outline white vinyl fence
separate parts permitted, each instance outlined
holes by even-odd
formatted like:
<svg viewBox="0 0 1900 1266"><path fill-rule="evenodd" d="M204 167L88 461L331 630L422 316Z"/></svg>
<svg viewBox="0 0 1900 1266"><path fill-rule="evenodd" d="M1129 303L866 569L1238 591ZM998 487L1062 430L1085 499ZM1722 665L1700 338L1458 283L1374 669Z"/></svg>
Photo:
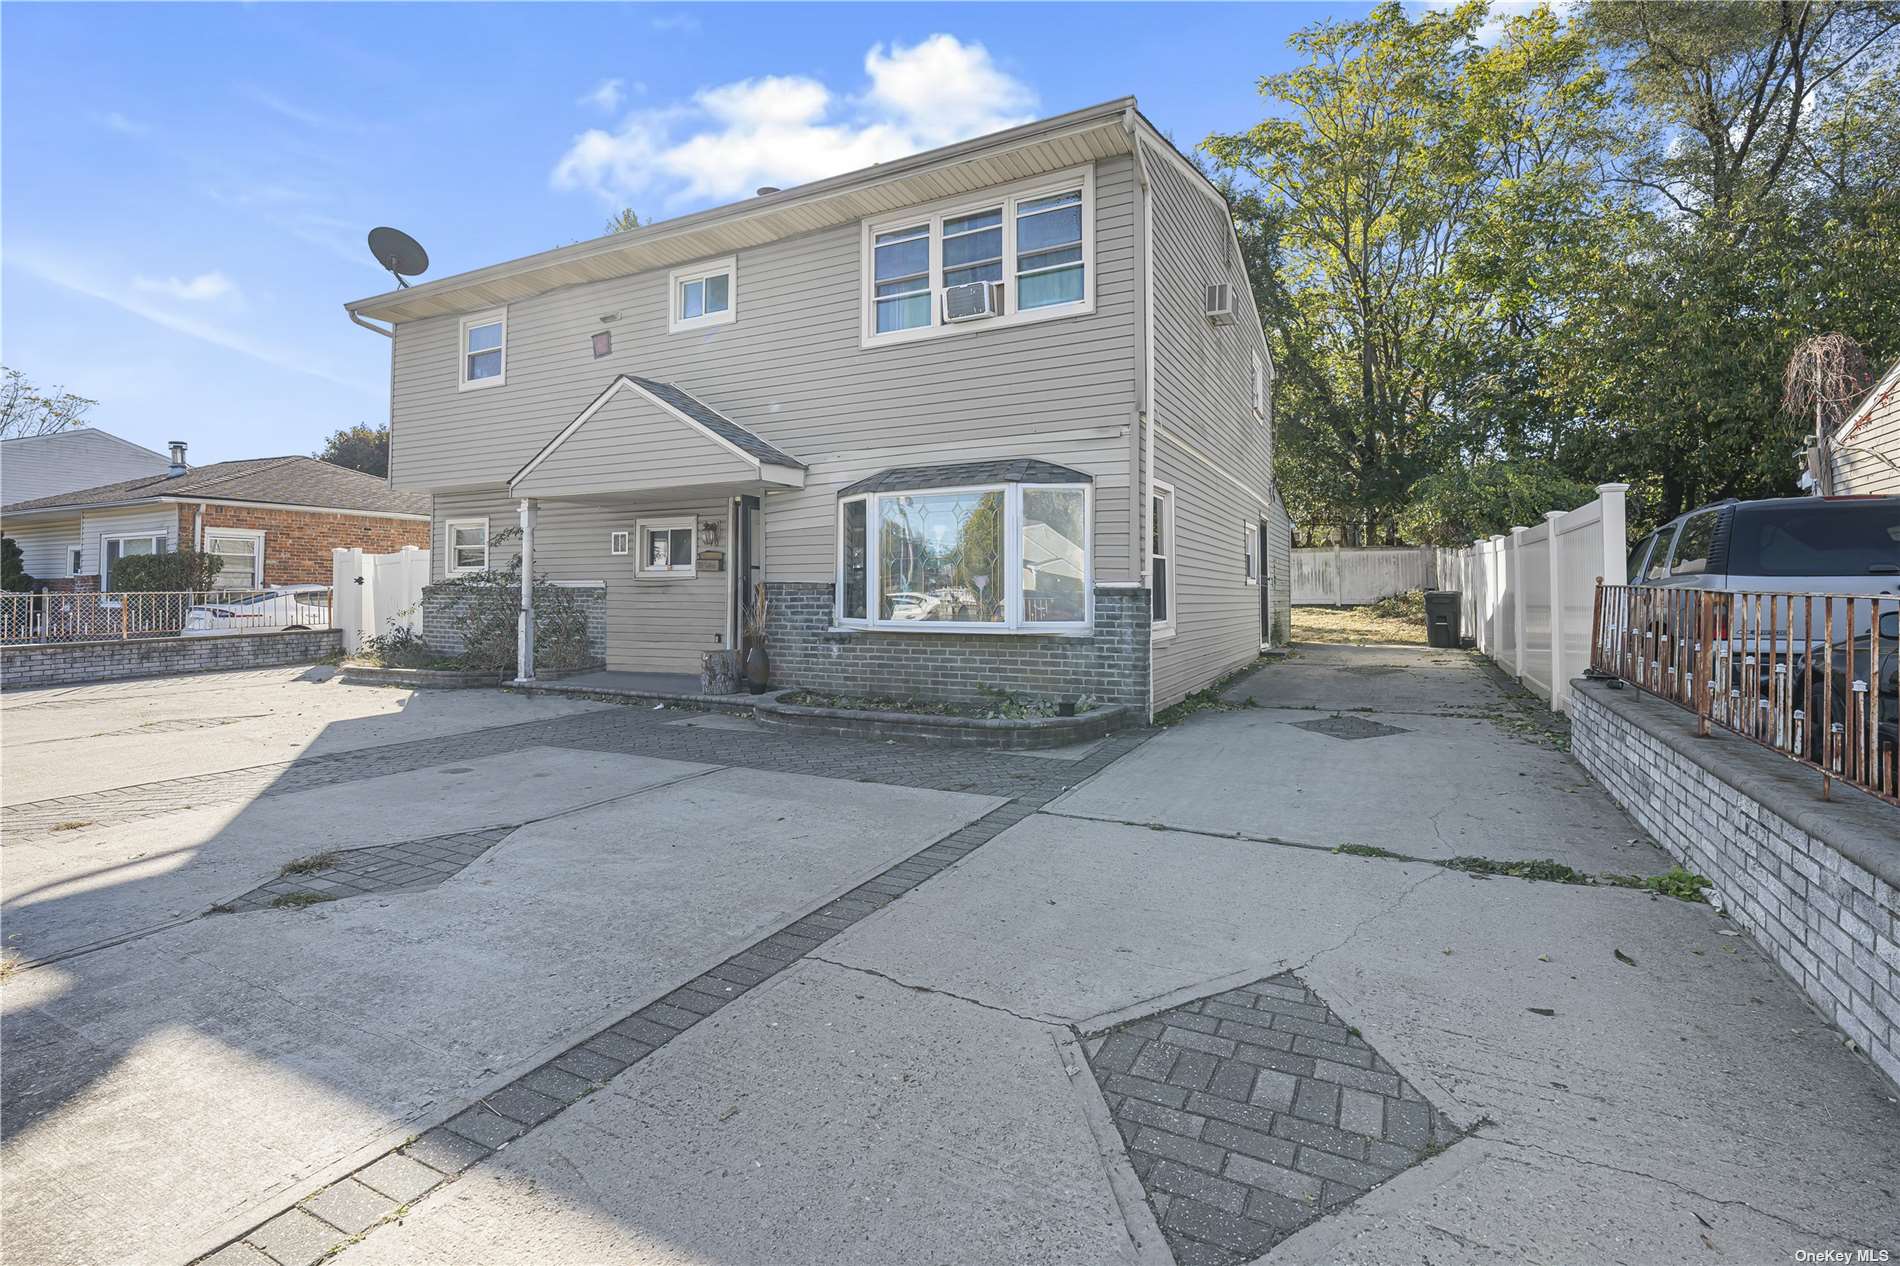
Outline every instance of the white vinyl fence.
<svg viewBox="0 0 1900 1266"><path fill-rule="evenodd" d="M344 653L348 654L360 649L364 637L389 632L392 625L419 630L422 590L430 581L431 551L410 546L391 554L366 554L362 549L335 549L333 553L334 627L342 629Z"/></svg>
<svg viewBox="0 0 1900 1266"><path fill-rule="evenodd" d="M1597 498L1582 508L1546 513L1544 523L1532 528L1519 527L1461 549L1439 551L1438 585L1462 591L1462 630L1487 656L1549 702L1553 710L1565 711L1569 682L1589 668L1596 583L1622 583L1627 559L1625 483L1599 484Z"/></svg>
<svg viewBox="0 0 1900 1266"><path fill-rule="evenodd" d="M1430 548L1412 547L1386 548L1344 548L1337 546L1292 550L1292 604L1297 605L1362 605L1392 595L1433 587L1435 580L1435 554Z"/></svg>

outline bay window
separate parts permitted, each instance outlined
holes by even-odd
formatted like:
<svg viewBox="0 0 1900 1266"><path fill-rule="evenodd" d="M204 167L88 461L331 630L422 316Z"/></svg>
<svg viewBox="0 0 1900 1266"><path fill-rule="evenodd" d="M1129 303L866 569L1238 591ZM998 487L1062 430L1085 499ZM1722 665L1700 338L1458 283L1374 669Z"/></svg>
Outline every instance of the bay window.
<svg viewBox="0 0 1900 1266"><path fill-rule="evenodd" d="M1086 628L1090 620L1090 488L1086 483L1038 484L1006 482L966 486L879 490L844 496L839 503L837 619L841 624L911 631L1051 631Z"/></svg>
<svg viewBox="0 0 1900 1266"><path fill-rule="evenodd" d="M867 346L1087 312L1093 307L1093 169L1082 168L998 189L981 196L912 209L863 226L863 343ZM954 324L945 321L941 296L948 287L987 282L1001 291L996 315Z"/></svg>

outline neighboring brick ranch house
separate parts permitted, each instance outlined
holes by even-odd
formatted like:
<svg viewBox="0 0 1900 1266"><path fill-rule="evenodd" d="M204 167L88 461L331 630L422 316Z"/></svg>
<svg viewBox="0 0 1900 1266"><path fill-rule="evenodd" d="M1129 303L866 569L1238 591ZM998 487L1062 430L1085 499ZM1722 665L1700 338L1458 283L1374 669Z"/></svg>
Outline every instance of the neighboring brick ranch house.
<svg viewBox="0 0 1900 1266"><path fill-rule="evenodd" d="M352 547L385 554L407 546L428 547L432 499L425 493L391 490L383 479L306 456L271 457L186 467L183 443L174 443L169 471L0 506L0 530L22 548L24 569L43 588L65 591L111 590L111 563L122 557L195 548L220 554L224 561L219 583L233 589L330 582L333 549Z"/></svg>

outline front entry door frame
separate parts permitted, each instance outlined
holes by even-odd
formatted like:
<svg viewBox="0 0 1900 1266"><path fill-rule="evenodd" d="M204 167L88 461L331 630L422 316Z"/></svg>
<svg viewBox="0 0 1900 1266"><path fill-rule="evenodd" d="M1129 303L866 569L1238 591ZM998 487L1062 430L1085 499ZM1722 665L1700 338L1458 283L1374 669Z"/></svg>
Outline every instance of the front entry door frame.
<svg viewBox="0 0 1900 1266"><path fill-rule="evenodd" d="M761 524L761 499L757 496L745 495L733 498L729 527L731 566L731 624L728 643L737 653L741 662L749 649L744 639L745 617L751 603L755 585L763 577L758 555L758 537Z"/></svg>

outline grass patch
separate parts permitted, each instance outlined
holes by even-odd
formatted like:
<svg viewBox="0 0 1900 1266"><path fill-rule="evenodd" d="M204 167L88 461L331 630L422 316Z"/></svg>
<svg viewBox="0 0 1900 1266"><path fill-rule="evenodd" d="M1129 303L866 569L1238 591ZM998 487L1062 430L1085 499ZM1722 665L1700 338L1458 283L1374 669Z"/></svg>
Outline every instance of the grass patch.
<svg viewBox="0 0 1900 1266"><path fill-rule="evenodd" d="M1600 877L1600 882L1615 886L1642 890L1688 902L1706 903L1705 889L1711 886L1711 880L1689 871L1678 865L1662 875L1644 877L1632 874L1606 874Z"/></svg>
<svg viewBox="0 0 1900 1266"><path fill-rule="evenodd" d="M282 867L280 874L286 876L308 874L329 868L335 864L339 856L338 851L328 851L293 860Z"/></svg>
<svg viewBox="0 0 1900 1266"><path fill-rule="evenodd" d="M1586 885L1594 882L1589 875L1552 859L1526 860L1500 860L1476 856L1460 856L1443 863L1449 869L1487 876L1507 876L1546 882Z"/></svg>
<svg viewBox="0 0 1900 1266"><path fill-rule="evenodd" d="M1421 593L1388 599L1366 606L1349 607L1299 606L1292 608L1291 636L1293 643L1351 644L1380 643L1427 645ZM1416 613L1407 604L1413 596L1419 601Z"/></svg>
<svg viewBox="0 0 1900 1266"><path fill-rule="evenodd" d="M300 909L313 905L333 901L335 897L331 895L312 892L299 892L279 895L271 903L272 908L285 909Z"/></svg>
<svg viewBox="0 0 1900 1266"><path fill-rule="evenodd" d="M1403 855L1377 846L1354 843L1337 845L1332 851L1337 854L1360 857L1400 860L1409 860Z"/></svg>

